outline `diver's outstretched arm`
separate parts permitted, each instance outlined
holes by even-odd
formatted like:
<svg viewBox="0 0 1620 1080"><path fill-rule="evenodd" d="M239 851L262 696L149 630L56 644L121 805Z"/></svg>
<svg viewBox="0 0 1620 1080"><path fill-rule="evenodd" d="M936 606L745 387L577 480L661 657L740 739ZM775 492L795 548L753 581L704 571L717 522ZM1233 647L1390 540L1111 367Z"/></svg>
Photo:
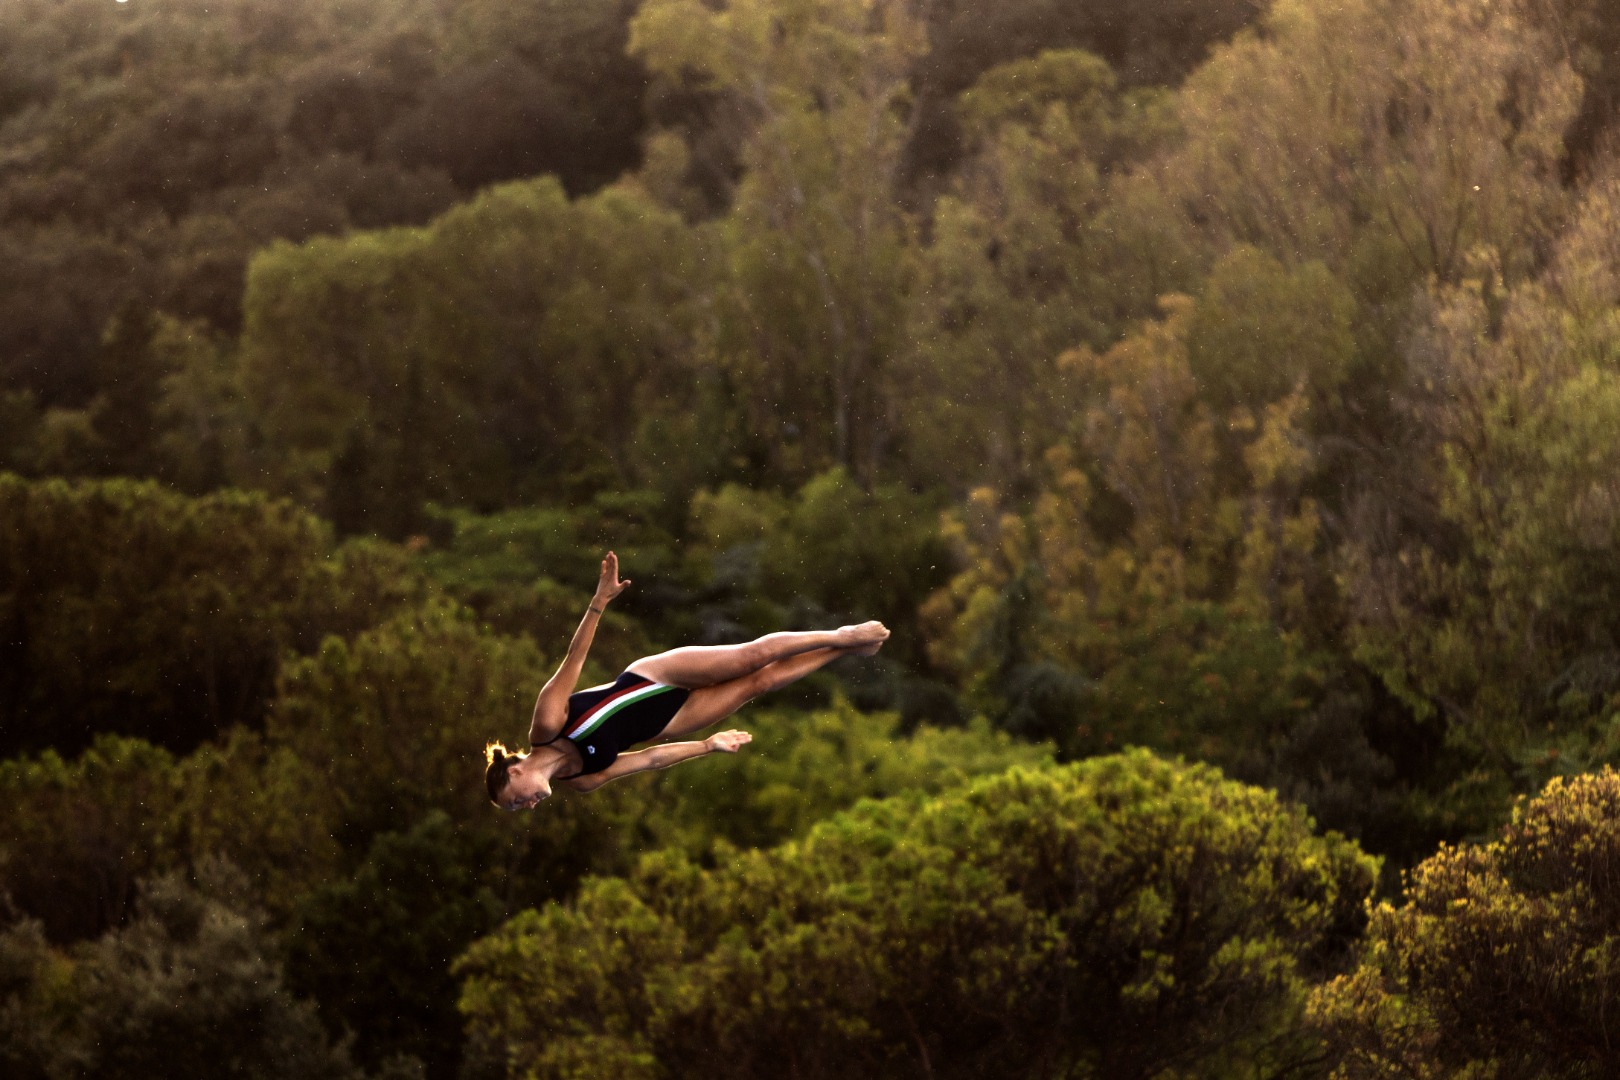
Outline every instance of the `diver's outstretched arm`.
<svg viewBox="0 0 1620 1080"><path fill-rule="evenodd" d="M617 555L610 550L603 561L598 583L590 605L571 641L566 655L556 672L542 688L538 695L531 722L530 743L544 742L559 731L566 716L567 700L577 686L600 618L607 604L632 583L628 579L619 581Z"/></svg>
<svg viewBox="0 0 1620 1080"><path fill-rule="evenodd" d="M575 790L588 792L612 779L648 770L665 768L715 752L735 753L740 747L751 741L751 734L736 729L717 733L700 742L692 741L661 744L643 750L622 754L607 768L597 773L561 782Z"/></svg>

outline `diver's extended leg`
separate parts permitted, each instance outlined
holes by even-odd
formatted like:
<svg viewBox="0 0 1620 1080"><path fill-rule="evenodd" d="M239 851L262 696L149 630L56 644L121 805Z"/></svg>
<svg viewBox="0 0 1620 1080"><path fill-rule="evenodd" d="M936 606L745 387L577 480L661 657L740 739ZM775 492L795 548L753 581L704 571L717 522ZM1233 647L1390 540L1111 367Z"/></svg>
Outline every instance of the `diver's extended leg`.
<svg viewBox="0 0 1620 1080"><path fill-rule="evenodd" d="M695 690L731 682L790 658L823 649L844 649L874 644L888 638L889 632L881 623L874 621L830 631L784 632L773 633L743 644L718 646L686 646L636 660L625 669L659 683Z"/></svg>
<svg viewBox="0 0 1620 1080"><path fill-rule="evenodd" d="M725 719L755 697L786 686L842 656L851 655L870 655L876 652L881 642L841 648L821 648L784 658L734 679L693 690L655 742L681 739Z"/></svg>

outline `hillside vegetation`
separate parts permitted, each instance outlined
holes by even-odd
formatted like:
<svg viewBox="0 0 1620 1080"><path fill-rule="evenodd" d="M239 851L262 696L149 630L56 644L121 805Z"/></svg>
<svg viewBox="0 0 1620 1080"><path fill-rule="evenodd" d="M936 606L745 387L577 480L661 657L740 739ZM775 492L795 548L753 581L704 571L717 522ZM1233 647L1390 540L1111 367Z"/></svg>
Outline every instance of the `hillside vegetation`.
<svg viewBox="0 0 1620 1080"><path fill-rule="evenodd" d="M0 10L0 1070L9 1076L664 1077L686 1076L1521 1077L1607 1075L1615 907L1607 901L1620 705L1620 6L1613 0L1105 0L286 0L13 0ZM879 617L895 631L878 658L840 663L739 716L756 740L742 753L500 815L480 782L484 740L516 741L612 547L635 584L603 621L586 684L658 649Z"/></svg>

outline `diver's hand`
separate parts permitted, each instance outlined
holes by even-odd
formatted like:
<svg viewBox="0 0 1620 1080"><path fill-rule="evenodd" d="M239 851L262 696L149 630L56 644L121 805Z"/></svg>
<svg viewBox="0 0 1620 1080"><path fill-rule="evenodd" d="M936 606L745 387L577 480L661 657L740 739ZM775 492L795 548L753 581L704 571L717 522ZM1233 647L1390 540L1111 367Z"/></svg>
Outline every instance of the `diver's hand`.
<svg viewBox="0 0 1620 1080"><path fill-rule="evenodd" d="M752 735L748 732L737 730L728 730L708 737L703 742L710 752L720 751L734 754L742 746L752 741Z"/></svg>
<svg viewBox="0 0 1620 1080"><path fill-rule="evenodd" d="M593 606L604 605L624 591L632 583L628 579L621 581L618 576L618 562L615 552L609 551L602 563L600 575L593 599Z"/></svg>

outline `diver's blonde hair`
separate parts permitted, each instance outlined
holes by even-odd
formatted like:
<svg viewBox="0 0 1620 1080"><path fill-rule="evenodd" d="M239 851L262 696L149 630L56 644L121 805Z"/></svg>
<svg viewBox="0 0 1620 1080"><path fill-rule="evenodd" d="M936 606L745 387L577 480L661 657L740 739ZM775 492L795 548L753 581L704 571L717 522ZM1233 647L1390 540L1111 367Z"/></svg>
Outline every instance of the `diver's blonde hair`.
<svg viewBox="0 0 1620 1080"><path fill-rule="evenodd" d="M508 772L511 767L523 759L523 755L511 755L501 742L488 742L485 747L486 769L486 784L490 799L497 806L503 805L500 796L508 782Z"/></svg>

